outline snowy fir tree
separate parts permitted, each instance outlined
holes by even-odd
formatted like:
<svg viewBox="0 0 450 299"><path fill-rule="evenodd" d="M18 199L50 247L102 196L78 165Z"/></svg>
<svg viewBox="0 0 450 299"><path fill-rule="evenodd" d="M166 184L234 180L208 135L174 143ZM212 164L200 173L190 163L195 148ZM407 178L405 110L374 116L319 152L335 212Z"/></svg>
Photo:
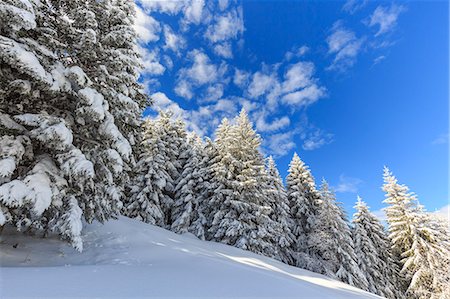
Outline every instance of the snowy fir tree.
<svg viewBox="0 0 450 299"><path fill-rule="evenodd" d="M393 259L390 247L390 243L383 227L377 218L370 212L368 207L364 201L358 196L355 207L356 211L353 218L353 238L358 265L361 270L365 275L368 282L368 291L389 298L401 298L402 293L399 291L398 280L399 270Z"/></svg>
<svg viewBox="0 0 450 299"><path fill-rule="evenodd" d="M319 207L319 194L315 185L314 179L308 167L299 157L295 152L289 166L286 182L287 193L291 217L291 231L294 237L294 241L292 249L296 265L313 271L317 268L316 261L310 258L308 250L308 239L312 226L315 222Z"/></svg>
<svg viewBox="0 0 450 299"><path fill-rule="evenodd" d="M208 231L210 239L269 256L277 256L277 249L275 245L276 224L269 216L272 210L268 204L267 188L263 184L267 182L263 156L259 153L260 138L253 129L246 113L243 109L235 121L236 125L231 125L225 120L218 129L216 133L217 158L212 167L214 174L211 186L213 193L208 204L213 208L209 211L208 220L210 226Z"/></svg>
<svg viewBox="0 0 450 299"><path fill-rule="evenodd" d="M123 194L123 179L126 163L132 160L132 150L127 133L115 118L121 108L101 87L97 75L90 71L104 67L100 59L89 58L93 53L90 48L100 49L103 38L115 30L111 27L98 28L98 20L105 18L93 9L98 5L98 1L72 2L9 0L0 5L0 129L0 225L11 223L22 229L41 229L46 232L57 231L64 237L69 239L78 250L82 250L81 233L83 215L88 222L95 220L104 221L118 214L122 206ZM123 59L132 63L119 71L130 80L122 82L122 89L139 90L136 77L139 60L134 48L135 39L131 37ZM128 118L120 120L124 124L128 124L138 130L141 97L136 92L130 92L128 102L134 109ZM90 46L86 43L86 52L78 51L82 37L89 33ZM72 12L85 12L86 17L75 23ZM110 49L122 49L121 41L109 44ZM130 1L122 1L123 6L129 6L131 16L134 3ZM123 27L132 33L132 17ZM89 59L89 64L83 62Z"/></svg>
<svg viewBox="0 0 450 299"><path fill-rule="evenodd" d="M206 173L207 169L204 166L205 150L204 145L200 137L196 133L191 133L188 139L187 145L184 150L185 152L182 156L188 158L184 164L180 175L175 185L175 195L173 207L171 211L172 214L171 219L172 219L171 230L177 233L192 232L197 235L198 233L198 229L190 229L192 223L197 219L202 217L200 209L200 204L203 194L206 189L204 178L208 176ZM203 235L201 232L200 237Z"/></svg>
<svg viewBox="0 0 450 299"><path fill-rule="evenodd" d="M354 249L351 231L342 207L336 201L333 191L329 187L325 179L322 183L320 191L320 208L316 216L316 219L309 234L308 243L308 247L311 258L312 257L323 265L322 273L336 278L351 285L367 290L368 283L364 274L358 266Z"/></svg>
<svg viewBox="0 0 450 299"><path fill-rule="evenodd" d="M285 263L293 265L294 261L292 255L292 245L294 237L290 229L291 221L289 203L287 198L287 194L280 175L272 155L267 160L268 186L269 203L272 208L271 218L277 223L277 232L276 234L277 238L278 254L279 254L278 258Z"/></svg>
<svg viewBox="0 0 450 299"><path fill-rule="evenodd" d="M198 167L198 171L201 175L202 179L196 187L200 193L197 196L197 207L194 211L189 229L189 231L202 240L206 239L208 234L207 233L209 226L207 215L211 215L213 208L210 204L210 200L215 191L212 186L214 174L213 167L218 157L218 152L215 143L207 137L200 151L200 155L202 158Z"/></svg>
<svg viewBox="0 0 450 299"><path fill-rule="evenodd" d="M181 120L172 120L172 114L161 111L156 119L152 120L148 118L145 122L145 129L141 146L139 159L137 163L136 174L131 184L131 196L126 206L124 213L130 217L136 218L146 222L164 227L170 227L172 223L171 218L172 208L174 203L176 182L179 178L187 156L186 150L187 142L184 124Z"/></svg>
<svg viewBox="0 0 450 299"><path fill-rule="evenodd" d="M383 189L387 195L384 202L388 204L385 210L389 227L389 237L392 243L393 252L401 268L401 272L405 277L405 284L404 288L406 295L411 298L448 298L448 287L450 280L450 269L449 265L450 253L449 234L447 229L432 216L426 213L421 205L419 205L414 194L410 192L407 186L399 184L395 176L385 166L384 171L384 182Z"/></svg>

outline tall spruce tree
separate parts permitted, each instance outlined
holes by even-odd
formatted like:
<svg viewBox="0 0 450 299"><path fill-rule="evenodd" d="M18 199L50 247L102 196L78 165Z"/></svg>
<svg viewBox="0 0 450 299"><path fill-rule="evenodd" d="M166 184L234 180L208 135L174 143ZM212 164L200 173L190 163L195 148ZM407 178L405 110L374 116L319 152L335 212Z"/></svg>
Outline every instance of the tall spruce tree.
<svg viewBox="0 0 450 299"><path fill-rule="evenodd" d="M172 114L161 111L156 119L153 120L147 119L144 126L145 130L143 134L139 160L138 159L136 174L131 183L131 196L126 206L124 213L129 216L158 226L170 228L172 223L171 216L175 195L175 185L180 175L185 160L186 138L186 134L183 121L177 120L172 120Z"/></svg>
<svg viewBox="0 0 450 299"><path fill-rule="evenodd" d="M365 290L367 289L367 281L364 274L358 266L353 243L351 231L343 209L336 201L334 193L329 187L327 182L323 180L320 191L320 208L317 214L316 221L312 224L312 228L308 240L308 246L311 256L319 260L325 268L325 274L335 277L342 281Z"/></svg>
<svg viewBox="0 0 450 299"><path fill-rule="evenodd" d="M448 231L431 216L424 211L423 207L419 205L415 196L405 185L400 185L394 175L385 166L384 171L384 182L383 189L386 193L385 201L388 205L385 210L389 227L389 235L396 260L401 265L401 272L405 277L405 284L404 289L407 296L413 298L448 298L448 285L450 281L449 266L450 248Z"/></svg>
<svg viewBox="0 0 450 299"><path fill-rule="evenodd" d="M278 258L285 263L292 265L294 263L292 251L292 245L294 237L290 229L290 220L291 222L289 203L287 198L287 194L280 175L272 155L267 160L268 186L268 191L269 203L272 208L271 218L277 223L277 234Z"/></svg>
<svg viewBox="0 0 450 299"><path fill-rule="evenodd" d="M192 223L199 217L198 213L200 209L200 201L204 191L205 168L203 166L203 161L205 154L204 146L200 137L194 133L191 133L185 148L186 153L182 155L187 157L175 187L175 198L172 210L172 220L171 230L178 233L191 232L190 228ZM195 228L194 233L198 232Z"/></svg>
<svg viewBox="0 0 450 299"><path fill-rule="evenodd" d="M236 120L236 125L230 126L226 120L222 122L216 133L217 158L212 167L214 174L211 189L213 193L209 203L212 208L209 212L208 219L210 225L209 230L210 238L215 241L221 242L254 252L270 256L276 256L275 235L276 225L270 217L271 209L267 204L267 189L262 186L266 181L263 157L259 151L260 138L253 129L246 113L243 109Z"/></svg>
<svg viewBox="0 0 450 299"><path fill-rule="evenodd" d="M299 157L295 152L290 163L286 180L288 200L292 219L291 222L291 231L294 237L294 241L292 245L292 250L296 265L299 267L314 271L318 271L317 261L311 258L308 248L308 240L313 224L315 223L319 207L319 203L320 197L315 185L314 179L308 167Z"/></svg>
<svg viewBox="0 0 450 299"><path fill-rule="evenodd" d="M95 20L100 17L90 10L98 1L73 1L70 7L65 7L64 2L48 1L24 1L8 0L0 5L0 159L1 166L0 193L1 225L8 221L20 228L54 230L70 240L78 250L82 249L81 236L82 216L89 222L95 219L104 221L118 214L122 205L123 184L120 178L125 172L123 165L133 157L130 142L115 121L116 104L103 94L90 70L102 68L100 61L93 59L89 65L82 63L83 53L76 49L82 35L89 31L92 35L97 33ZM69 11L85 11L87 17L77 22L69 16ZM130 94L129 100L138 112L137 96ZM137 123L139 112L124 121L131 124ZM123 74L136 74L136 67L123 69ZM138 86L135 77L123 86ZM138 60L131 41L129 54ZM93 47L99 40L95 38L90 40ZM132 31L132 19L127 27ZM110 29L106 28L103 34L108 34Z"/></svg>
<svg viewBox="0 0 450 299"><path fill-rule="evenodd" d="M399 270L392 257L389 241L383 227L377 218L370 212L368 207L364 201L358 196L355 207L356 211L353 218L353 238L358 265L361 270L365 275L368 282L368 291L389 298L401 298L402 293L399 290L398 282L399 280Z"/></svg>

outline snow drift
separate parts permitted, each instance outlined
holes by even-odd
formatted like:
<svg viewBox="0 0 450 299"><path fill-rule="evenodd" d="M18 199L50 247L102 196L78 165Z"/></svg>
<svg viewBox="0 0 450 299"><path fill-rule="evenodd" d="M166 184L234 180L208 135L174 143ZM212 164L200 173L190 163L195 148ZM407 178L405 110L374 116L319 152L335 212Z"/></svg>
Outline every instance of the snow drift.
<svg viewBox="0 0 450 299"><path fill-rule="evenodd" d="M191 235L178 235L166 230L121 216L120 220L112 220L103 225L97 223L84 226L84 253L78 253L68 244L54 237L44 239L25 235L17 232L11 227L6 227L1 236L0 249L0 298L25 297L94 297L99 298L122 297L254 297L279 298L283 297L302 298L381 298L321 275L286 265L277 261L229 246L217 243L201 241Z"/></svg>

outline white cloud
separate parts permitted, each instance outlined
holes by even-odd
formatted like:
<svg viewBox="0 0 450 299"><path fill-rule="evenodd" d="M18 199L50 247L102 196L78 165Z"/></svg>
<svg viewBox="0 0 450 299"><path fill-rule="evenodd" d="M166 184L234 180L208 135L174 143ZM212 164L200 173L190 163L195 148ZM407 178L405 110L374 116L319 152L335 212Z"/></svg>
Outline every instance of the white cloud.
<svg viewBox="0 0 450 299"><path fill-rule="evenodd" d="M261 132L270 132L279 130L286 127L290 125L290 119L286 116L284 116L279 118L275 118L271 121L269 123L266 119L266 116L267 117L265 113L260 113L255 116L257 116L256 125L256 129Z"/></svg>
<svg viewBox="0 0 450 299"><path fill-rule="evenodd" d="M306 54L309 50L310 49L306 46L301 46L297 48L294 48L290 51L286 52L285 57L286 60L288 61L295 57L301 57Z"/></svg>
<svg viewBox="0 0 450 299"><path fill-rule="evenodd" d="M228 42L224 42L226 43L217 44L214 46L214 50L215 54L221 57L229 59L233 57L232 48L230 43Z"/></svg>
<svg viewBox="0 0 450 299"><path fill-rule="evenodd" d="M233 79L233 83L239 87L243 88L248 82L250 76L249 72L242 70L240 70L236 68L235 71Z"/></svg>
<svg viewBox="0 0 450 299"><path fill-rule="evenodd" d="M215 83L219 80L224 83L228 83L229 79L225 78L224 76L228 68L227 64L223 63L219 65L213 64L207 55L203 52L199 50L194 50L188 53L188 58L192 63L189 67L183 68L178 71L178 79L176 84L175 91L179 96L189 99L193 98L193 88L202 86L208 84Z"/></svg>
<svg viewBox="0 0 450 299"><path fill-rule="evenodd" d="M370 27L378 25L379 29L375 36L379 36L380 35L388 32L392 30L396 26L398 17L400 13L404 11L404 7L398 5L392 4L389 8L381 6L378 6L373 13L370 18L369 25Z"/></svg>
<svg viewBox="0 0 450 299"><path fill-rule="evenodd" d="M244 29L243 17L242 12L242 7L237 8L228 12L224 15L216 16L213 22L208 28L205 35L210 41L214 43L227 40L236 38L243 33Z"/></svg>
<svg viewBox="0 0 450 299"><path fill-rule="evenodd" d="M310 105L326 95L325 89L314 84L298 91L287 94L282 97L282 102L297 107Z"/></svg>
<svg viewBox="0 0 450 299"><path fill-rule="evenodd" d="M220 99L213 107L214 111L218 111L225 112L230 115L237 114L237 107L235 101L234 101L231 99Z"/></svg>
<svg viewBox="0 0 450 299"><path fill-rule="evenodd" d="M184 118L186 111L181 108L178 104L168 98L164 93L160 92L157 92L153 94L152 93L151 97L153 101L153 106L152 108L157 111L161 110L164 111L169 111L173 112L175 117L179 117Z"/></svg>
<svg viewBox="0 0 450 299"><path fill-rule="evenodd" d="M368 0L347 0L342 9L347 12L351 14L353 14L365 6L368 2Z"/></svg>
<svg viewBox="0 0 450 299"><path fill-rule="evenodd" d="M142 73L145 74L156 76L162 75L165 71L165 67L160 63L159 56L159 51L156 49L150 51L146 48L139 46L137 47L138 51L142 58L143 64L143 69Z"/></svg>
<svg viewBox="0 0 450 299"><path fill-rule="evenodd" d="M149 12L156 11L172 15L179 13L185 4L185 2L184 1L162 0L138 0L138 2L142 5L145 10Z"/></svg>
<svg viewBox="0 0 450 299"><path fill-rule="evenodd" d="M180 80L177 84L174 89L175 93L179 96L187 99L191 99L193 97L193 93L191 84L188 81L184 80Z"/></svg>
<svg viewBox="0 0 450 299"><path fill-rule="evenodd" d="M203 102L214 102L218 100L223 96L224 92L224 88L223 84L218 83L210 86L206 89L206 93L203 99Z"/></svg>
<svg viewBox="0 0 450 299"><path fill-rule="evenodd" d="M449 140L449 135L448 133L446 134L442 134L438 137L432 141L433 146L434 145L437 145L448 144Z"/></svg>
<svg viewBox="0 0 450 299"><path fill-rule="evenodd" d="M339 184L334 188L336 192L343 193L357 193L358 191L358 186L364 182L362 180L358 178L348 177L343 174L341 174L339 178Z"/></svg>
<svg viewBox="0 0 450 299"><path fill-rule="evenodd" d="M271 135L267 137L264 141L264 143L269 150L271 154L275 156L276 157L280 157L285 155L289 153L296 146L292 139L293 139L293 132L286 132L284 133L280 133Z"/></svg>
<svg viewBox="0 0 450 299"><path fill-rule="evenodd" d="M325 133L321 130L319 129L309 130L311 131L302 134L303 143L302 148L305 150L314 150L332 142L333 140L333 135L329 133Z"/></svg>
<svg viewBox="0 0 450 299"><path fill-rule="evenodd" d="M159 40L159 34L161 30L161 27L158 21L157 21L152 17L146 14L142 10L139 6L136 5L136 15L134 27L138 36L139 40L143 43L153 42Z"/></svg>
<svg viewBox="0 0 450 299"><path fill-rule="evenodd" d="M285 80L282 85L282 91L286 93L291 92L297 89L306 87L312 83L312 76L314 72L314 64L310 62L298 62L290 67L286 72L284 76Z"/></svg>
<svg viewBox="0 0 450 299"><path fill-rule="evenodd" d="M216 65L212 64L208 56L204 53L198 50L193 50L190 54L193 60L193 64L190 68L185 70L187 76L199 85L215 81L218 75L218 69Z"/></svg>
<svg viewBox="0 0 450 299"><path fill-rule="evenodd" d="M252 80L248 88L248 92L250 96L255 98L260 96L264 94L272 88L277 82L277 80L273 74L269 75L262 73L258 71L252 76Z"/></svg>
<svg viewBox="0 0 450 299"><path fill-rule="evenodd" d="M350 67L355 63L357 56L361 50L362 45L364 41L364 38L357 38L354 32L347 29L343 26L341 21L337 21L333 26L331 30L331 34L326 39L328 46L328 53L335 55L333 62L328 68L330 70L338 70L343 71Z"/></svg>
<svg viewBox="0 0 450 299"><path fill-rule="evenodd" d="M180 35L175 34L171 28L167 25L165 25L164 28L164 32L165 42L164 49L169 49L175 52L175 53L179 53L180 50L186 47L186 42L184 38Z"/></svg>
<svg viewBox="0 0 450 299"><path fill-rule="evenodd" d="M382 55L379 56L374 59L373 65L375 65L386 59L386 56Z"/></svg>
<svg viewBox="0 0 450 299"><path fill-rule="evenodd" d="M192 0L188 2L184 9L184 20L182 20L186 23L190 23L199 24L202 20L203 11L205 4L204 0Z"/></svg>

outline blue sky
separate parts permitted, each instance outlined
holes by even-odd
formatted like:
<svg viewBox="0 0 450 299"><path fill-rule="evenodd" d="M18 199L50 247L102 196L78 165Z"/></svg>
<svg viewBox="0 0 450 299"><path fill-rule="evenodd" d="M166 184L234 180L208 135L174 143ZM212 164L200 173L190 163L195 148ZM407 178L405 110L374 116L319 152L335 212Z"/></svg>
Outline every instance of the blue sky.
<svg viewBox="0 0 450 299"><path fill-rule="evenodd" d="M244 106L264 140L262 148L265 154L274 154L282 175L286 175L288 164L295 150L309 166L318 183L324 176L336 190L338 198L350 214L358 193L376 211L383 207L382 176L383 165L390 167L401 183L406 183L430 212L448 206L448 81L449 10L447 2L331 1L151 1L139 0L136 29L140 37L140 50L145 62L141 80L156 103L144 113L153 114L152 109L169 109L188 123L189 128L209 137L223 117L234 117Z"/></svg>

